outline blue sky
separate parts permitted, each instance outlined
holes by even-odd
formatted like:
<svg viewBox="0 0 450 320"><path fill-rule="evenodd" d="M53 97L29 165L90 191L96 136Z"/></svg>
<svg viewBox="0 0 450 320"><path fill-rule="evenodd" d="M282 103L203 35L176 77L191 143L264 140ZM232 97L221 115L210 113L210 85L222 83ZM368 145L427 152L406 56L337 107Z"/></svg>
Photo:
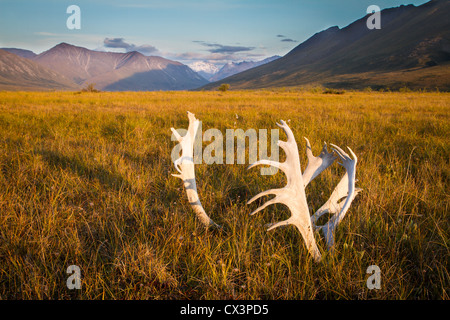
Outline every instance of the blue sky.
<svg viewBox="0 0 450 320"><path fill-rule="evenodd" d="M197 61L209 61L218 65L231 61L260 60L273 55L284 55L313 34L329 27L337 25L342 28L365 15L368 6L374 4L382 9L407 4L419 5L428 1L404 0L270 0L196 0L192 1L172 0L133 0L129 1L107 0L76 1L54 0L27 1L23 0L0 0L0 47L14 47L28 49L38 53L46 50L61 42L65 42L91 49L122 52L136 50L148 55L158 55L185 63ZM71 15L66 13L67 7L74 4L81 8L81 30L69 30L66 25L66 20Z"/></svg>

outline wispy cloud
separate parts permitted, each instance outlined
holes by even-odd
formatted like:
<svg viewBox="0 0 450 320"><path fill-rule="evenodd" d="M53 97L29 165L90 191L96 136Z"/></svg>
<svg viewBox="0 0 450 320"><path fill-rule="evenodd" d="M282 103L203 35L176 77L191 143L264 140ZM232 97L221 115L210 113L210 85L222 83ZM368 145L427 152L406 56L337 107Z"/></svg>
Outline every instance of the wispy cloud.
<svg viewBox="0 0 450 320"><path fill-rule="evenodd" d="M151 45L146 44L138 46L137 45L125 42L124 38L105 38L103 43L105 48L118 48L123 49L127 52L133 51L137 51L143 54L147 55L159 52L159 50L155 47Z"/></svg>
<svg viewBox="0 0 450 320"><path fill-rule="evenodd" d="M281 40L283 42L297 42L299 41L295 40L289 38L286 38Z"/></svg>
<svg viewBox="0 0 450 320"><path fill-rule="evenodd" d="M53 37L56 36L60 36L64 34L53 33L49 32L40 31L38 32L34 32L35 35L42 36L49 36Z"/></svg>
<svg viewBox="0 0 450 320"><path fill-rule="evenodd" d="M192 42L194 42L198 43L202 45L211 48L207 50L211 53L232 54L240 52L246 52L251 51L255 49L255 47L245 46L237 46L225 45L214 43L207 42L203 41L196 40Z"/></svg>
<svg viewBox="0 0 450 320"><path fill-rule="evenodd" d="M285 35L279 34L275 36L278 38L284 38L279 41L286 42L299 42L296 40L294 40L290 38L287 38Z"/></svg>

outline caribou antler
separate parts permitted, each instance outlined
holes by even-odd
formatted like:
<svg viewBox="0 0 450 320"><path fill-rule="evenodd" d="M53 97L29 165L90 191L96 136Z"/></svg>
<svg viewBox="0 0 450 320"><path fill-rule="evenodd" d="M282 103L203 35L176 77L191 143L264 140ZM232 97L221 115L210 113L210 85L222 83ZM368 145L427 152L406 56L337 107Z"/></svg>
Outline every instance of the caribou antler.
<svg viewBox="0 0 450 320"><path fill-rule="evenodd" d="M189 120L189 126L186 135L182 137L173 127L171 130L179 143L180 143L182 150L181 157L175 160L174 163L176 170L181 174L171 174L183 180L188 200L201 223L207 227L213 226L215 227L219 227L206 213L200 202L197 190L193 155L193 149L195 137L200 123L198 119L196 119L194 114L187 112Z"/></svg>
<svg viewBox="0 0 450 320"><path fill-rule="evenodd" d="M355 178L357 158L353 151L348 147L347 147L354 159L350 158L350 156L337 146L332 144L334 153L335 151L342 161L341 165L345 167L346 172L326 203L311 217L311 221L315 228L323 231L328 247L332 248L334 244L334 234L337 226L341 222L355 197L363 189L355 188ZM333 215L324 226L316 226L317 220L325 213L333 214ZM342 201L338 202L340 200L345 197Z"/></svg>
<svg viewBox="0 0 450 320"><path fill-rule="evenodd" d="M306 141L306 150L308 161L307 167L303 173L303 181L305 187L316 177L323 171L331 165L332 165L337 157L327 151L327 145L325 142L321 152L318 157L315 157L312 152L311 146L309 141L305 136L304 138Z"/></svg>
<svg viewBox="0 0 450 320"><path fill-rule="evenodd" d="M334 234L337 226L341 222L355 197L363 189L355 188L355 181L357 158L353 151L348 147L353 159L339 147L332 144L333 150L342 161L341 165L345 167L346 172L326 203L310 217L306 198L305 189L308 184L324 170L330 166L337 157L328 152L326 142L318 157L313 156L309 141L306 137L308 164L302 175L298 150L293 133L283 120L280 124L276 124L283 129L288 137L287 141L278 141L278 145L286 152L286 161L282 163L269 160L260 160L250 165L249 169L257 165L270 165L280 169L287 175L287 184L284 188L267 190L260 193L249 200L248 204L265 195L274 194L274 198L268 201L250 214L252 215L262 210L271 204L280 203L287 205L291 212L291 217L287 220L275 223L270 227L268 231L280 226L292 224L296 226L300 232L310 253L316 261L321 261L321 256L314 238L312 227L323 231L328 247L332 249L334 242ZM334 214L324 226L316 226L318 219L325 213Z"/></svg>
<svg viewBox="0 0 450 320"><path fill-rule="evenodd" d="M276 124L283 129L287 136L287 141L278 140L278 145L286 152L286 160L282 163L276 161L266 160L261 160L256 162L249 166L249 169L257 165L270 165L281 169L286 175L287 179L287 183L284 188L276 189L271 189L260 193L248 201L248 204L265 195L273 194L276 196L264 204L251 213L252 215L262 210L271 204L280 203L285 204L289 209L292 215L289 219L274 224L267 230L269 231L277 227L290 224L295 225L301 234L306 244L307 249L317 263L321 258L321 254L317 247L315 240L307 202L306 197L303 178L301 173L301 169L297 143L291 130L288 126L285 121L281 120L281 124Z"/></svg>

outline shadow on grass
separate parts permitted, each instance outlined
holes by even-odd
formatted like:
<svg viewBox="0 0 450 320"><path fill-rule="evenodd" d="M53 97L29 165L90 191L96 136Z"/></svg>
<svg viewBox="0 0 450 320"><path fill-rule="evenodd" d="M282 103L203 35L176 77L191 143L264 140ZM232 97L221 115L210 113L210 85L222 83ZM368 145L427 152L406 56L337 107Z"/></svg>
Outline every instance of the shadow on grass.
<svg viewBox="0 0 450 320"><path fill-rule="evenodd" d="M42 155L43 159L50 165L64 169L68 169L81 177L93 182L97 181L106 187L111 188L117 191L123 189L129 188L131 184L119 174L107 170L104 166L96 165L88 165L81 160L76 158L67 156L51 150L37 150L37 153Z"/></svg>

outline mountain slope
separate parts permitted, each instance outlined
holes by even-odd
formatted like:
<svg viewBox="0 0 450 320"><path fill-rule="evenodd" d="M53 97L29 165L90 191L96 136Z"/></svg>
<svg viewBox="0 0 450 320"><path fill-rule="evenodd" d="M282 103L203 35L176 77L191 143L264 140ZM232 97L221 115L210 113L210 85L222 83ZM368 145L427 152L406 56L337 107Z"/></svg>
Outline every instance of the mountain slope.
<svg viewBox="0 0 450 320"><path fill-rule="evenodd" d="M181 63L154 56L145 56L135 51L127 53L101 52L75 46L66 43L62 43L32 58L38 63L50 69L55 70L83 86L89 83L95 83L98 89L111 91L162 90L179 90L196 88L208 82L188 67Z"/></svg>
<svg viewBox="0 0 450 320"><path fill-rule="evenodd" d="M11 53L15 54L21 57L30 59L34 58L37 54L30 50L15 48L0 48L2 50L7 51Z"/></svg>
<svg viewBox="0 0 450 320"><path fill-rule="evenodd" d="M79 89L77 85L68 79L59 74L40 65L30 60L4 50L0 50L0 89L5 90L74 90Z"/></svg>
<svg viewBox="0 0 450 320"><path fill-rule="evenodd" d="M203 87L210 90L225 82L230 84L232 88L256 88L305 85L321 85L329 87L352 88L362 88L368 86L397 88L405 85L414 88L435 88L450 89L449 75L450 66L450 1L434 0L417 7L411 5L381 10L381 30L370 30L365 26L368 15L341 29L333 27L316 34L295 48L285 56L268 64L246 71L209 85Z"/></svg>

